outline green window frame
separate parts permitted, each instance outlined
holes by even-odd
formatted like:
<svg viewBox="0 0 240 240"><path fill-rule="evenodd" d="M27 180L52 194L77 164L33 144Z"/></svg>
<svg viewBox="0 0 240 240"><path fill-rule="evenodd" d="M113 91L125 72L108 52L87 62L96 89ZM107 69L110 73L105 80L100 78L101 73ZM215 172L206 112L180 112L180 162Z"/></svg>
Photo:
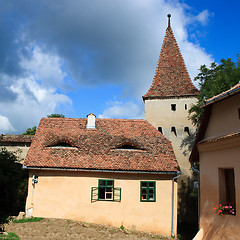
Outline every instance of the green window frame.
<svg viewBox="0 0 240 240"><path fill-rule="evenodd" d="M99 201L116 201L120 202L121 200L121 188L115 188L114 185L114 180L104 179L99 179L98 182L98 187L92 187L91 192L91 200L92 202Z"/></svg>
<svg viewBox="0 0 240 240"><path fill-rule="evenodd" d="M156 202L156 182L154 181L141 181L140 184L140 201L143 202Z"/></svg>

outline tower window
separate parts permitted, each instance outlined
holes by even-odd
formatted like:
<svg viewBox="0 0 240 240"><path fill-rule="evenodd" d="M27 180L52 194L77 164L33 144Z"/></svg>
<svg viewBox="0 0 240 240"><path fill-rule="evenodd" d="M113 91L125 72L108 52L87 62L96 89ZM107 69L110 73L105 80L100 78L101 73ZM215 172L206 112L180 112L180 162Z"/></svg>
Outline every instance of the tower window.
<svg viewBox="0 0 240 240"><path fill-rule="evenodd" d="M175 136L177 136L176 129L175 127L171 127L171 132L175 134Z"/></svg>
<svg viewBox="0 0 240 240"><path fill-rule="evenodd" d="M189 127L184 127L184 132L188 134L189 136L190 134Z"/></svg>
<svg viewBox="0 0 240 240"><path fill-rule="evenodd" d="M187 110L187 104L185 104L185 110Z"/></svg>
<svg viewBox="0 0 240 240"><path fill-rule="evenodd" d="M162 129L162 127L158 127L158 131L162 134L163 134Z"/></svg>
<svg viewBox="0 0 240 240"><path fill-rule="evenodd" d="M171 109L172 111L176 111L176 104L171 104Z"/></svg>

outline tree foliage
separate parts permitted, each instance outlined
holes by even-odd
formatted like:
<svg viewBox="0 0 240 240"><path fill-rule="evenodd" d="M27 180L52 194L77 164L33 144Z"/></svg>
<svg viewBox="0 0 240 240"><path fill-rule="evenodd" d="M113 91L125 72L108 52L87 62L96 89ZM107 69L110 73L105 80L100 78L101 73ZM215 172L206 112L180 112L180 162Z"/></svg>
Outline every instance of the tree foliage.
<svg viewBox="0 0 240 240"><path fill-rule="evenodd" d="M12 152L7 151L4 147L0 151L0 192L1 190L0 199L0 232L5 229L3 224L8 223L8 217L13 215L17 215L20 211L24 211L25 206L25 202L27 194L27 184L28 174L26 170L22 169L22 165L18 161L16 155Z"/></svg>
<svg viewBox="0 0 240 240"><path fill-rule="evenodd" d="M237 60L235 64L230 58L226 59L222 59L219 65L213 62L209 68L204 65L200 66L200 73L193 79L199 82L200 90L198 97L198 101L196 105L193 105L189 111L191 117L189 117L192 121L194 125L198 127L201 121L203 115L203 111L204 111L201 107L204 103L205 100L210 98L220 93L229 89L240 81L240 60L237 55Z"/></svg>
<svg viewBox="0 0 240 240"><path fill-rule="evenodd" d="M35 135L37 127L36 129L36 126L35 126L31 128L28 128L25 133L22 134L24 135Z"/></svg>
<svg viewBox="0 0 240 240"><path fill-rule="evenodd" d="M58 117L62 118L65 118L65 115L61 114L51 114L46 116L49 118L60 118Z"/></svg>

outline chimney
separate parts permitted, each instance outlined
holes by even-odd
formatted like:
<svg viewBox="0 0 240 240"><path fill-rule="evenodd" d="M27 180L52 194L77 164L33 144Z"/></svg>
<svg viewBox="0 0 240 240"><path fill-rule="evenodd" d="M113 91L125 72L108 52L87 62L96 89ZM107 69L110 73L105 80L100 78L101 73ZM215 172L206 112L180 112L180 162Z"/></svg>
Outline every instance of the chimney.
<svg viewBox="0 0 240 240"><path fill-rule="evenodd" d="M92 113L91 113L87 115L87 129L95 129L95 122L96 116Z"/></svg>

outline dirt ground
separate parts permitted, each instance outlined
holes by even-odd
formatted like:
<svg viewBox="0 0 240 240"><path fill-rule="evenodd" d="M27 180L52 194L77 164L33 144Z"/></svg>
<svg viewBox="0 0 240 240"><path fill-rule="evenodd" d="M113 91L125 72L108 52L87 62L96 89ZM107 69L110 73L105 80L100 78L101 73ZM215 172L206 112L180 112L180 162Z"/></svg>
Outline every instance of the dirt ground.
<svg viewBox="0 0 240 240"><path fill-rule="evenodd" d="M43 239L50 240L79 240L77 239L86 240L108 240L112 239L117 240L125 240L123 239L131 240L135 240L164 239L162 240L170 239L159 235L157 235L143 232L126 230L122 230L118 228L103 226L105 225L92 224L74 221L69 220L57 219L45 219L39 222L15 223L9 223L6 227L6 232L13 232L19 236L21 240L39 240Z"/></svg>

